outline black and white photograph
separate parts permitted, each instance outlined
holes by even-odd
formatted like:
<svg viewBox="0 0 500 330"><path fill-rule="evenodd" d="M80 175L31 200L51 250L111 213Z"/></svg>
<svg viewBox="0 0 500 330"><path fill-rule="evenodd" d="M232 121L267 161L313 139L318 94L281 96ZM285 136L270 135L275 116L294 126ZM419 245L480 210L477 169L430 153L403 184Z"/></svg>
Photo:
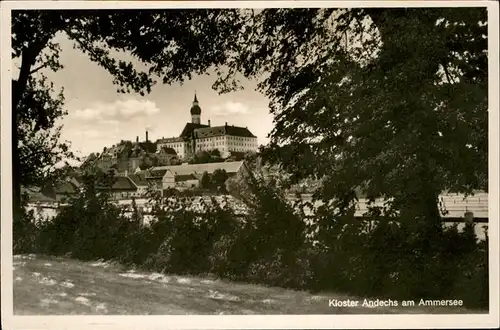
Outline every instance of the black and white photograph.
<svg viewBox="0 0 500 330"><path fill-rule="evenodd" d="M1 185L2 233L2 324L7 328L36 327L53 328L58 320L68 325L99 320L104 324L144 325L151 320L176 329L294 328L377 327L378 320L387 327L499 327L498 136L498 3L493 1L443 2L255 1L7 1L2 3ZM137 316L137 321L128 321L120 316Z"/></svg>

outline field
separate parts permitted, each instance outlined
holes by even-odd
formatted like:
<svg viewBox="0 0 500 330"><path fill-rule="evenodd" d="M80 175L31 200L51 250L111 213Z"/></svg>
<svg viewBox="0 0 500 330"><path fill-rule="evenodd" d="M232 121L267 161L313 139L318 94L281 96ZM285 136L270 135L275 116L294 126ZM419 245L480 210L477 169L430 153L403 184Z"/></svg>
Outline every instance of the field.
<svg viewBox="0 0 500 330"><path fill-rule="evenodd" d="M14 291L14 314L19 315L160 315L175 314L179 315L200 314L370 314L417 313L468 313L475 312L459 307L391 307L375 308L353 307L330 307L328 302L332 299L344 300L349 299L364 302L362 298L330 293L312 293L258 285L239 283L207 277L178 276L144 272L126 268L120 265L100 262L83 262L70 259L30 255L16 255L14 259L13 287ZM367 300L375 301L375 297Z"/></svg>

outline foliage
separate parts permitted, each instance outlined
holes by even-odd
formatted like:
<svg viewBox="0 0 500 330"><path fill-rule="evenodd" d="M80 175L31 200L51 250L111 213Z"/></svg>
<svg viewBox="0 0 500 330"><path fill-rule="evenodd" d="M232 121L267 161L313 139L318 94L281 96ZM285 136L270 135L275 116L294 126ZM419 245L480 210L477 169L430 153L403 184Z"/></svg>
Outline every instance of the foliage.
<svg viewBox="0 0 500 330"><path fill-rule="evenodd" d="M202 175L202 177L200 181L200 184L201 188L206 189L210 189L211 185L211 179L209 173L205 171Z"/></svg>
<svg viewBox="0 0 500 330"><path fill-rule="evenodd" d="M120 238L119 232L120 224L124 222L120 208L109 202L107 192L101 188L113 185L113 177L103 172L95 174L84 174L83 179L84 184L82 193L70 200L70 205L61 205L55 218L43 226L39 238L43 248L40 252L59 255L69 253L75 257L87 260L98 258L110 258L116 256L119 251L114 250L117 246L114 241Z"/></svg>
<svg viewBox="0 0 500 330"><path fill-rule="evenodd" d="M487 249L484 241L477 243L472 227L460 232L454 227L444 229L441 242L433 242L433 249L428 249L430 237L416 236L413 229L398 219L379 218L373 217L361 224L326 214L322 215L334 224L319 236L319 242L310 252L310 260L314 277L311 287L324 290L347 291L356 295L386 297L392 299L462 299L468 307L488 306ZM465 282L472 286L468 290L461 287Z"/></svg>
<svg viewBox="0 0 500 330"><path fill-rule="evenodd" d="M336 199L339 206L347 199L354 200L353 190L360 187L369 198L378 197L391 198L391 209L402 211L409 222L420 219L433 231L439 232L439 214L437 208L437 196L445 190L469 193L478 189L487 191L487 21L485 8L343 9L287 9L265 9L259 13L247 12L248 26L243 34L240 51L228 64L232 73L243 72L246 77L262 77L259 87L270 99L271 111L275 119L275 126L270 135L270 147L264 154L270 161L281 164L294 180L314 178L323 180L323 187L317 191L317 197L325 200ZM225 88L222 77L219 82Z"/></svg>
<svg viewBox="0 0 500 330"><path fill-rule="evenodd" d="M153 212L156 218L151 225L151 229L154 234L157 251L146 262L155 269L179 273L197 273L210 271L212 267L209 257L214 247L215 242L225 235L232 232L236 224L233 213L226 202L222 206L212 198L207 202L202 201L198 209L194 203L198 198L186 198L180 199L171 196L164 198L154 199Z"/></svg>
<svg viewBox="0 0 500 330"><path fill-rule="evenodd" d="M226 193L226 189L225 184L228 178L228 176L227 172L223 169L217 169L212 173L211 178L212 188L216 191L220 193Z"/></svg>
<svg viewBox="0 0 500 330"><path fill-rule="evenodd" d="M13 227L12 231L13 239L13 253L16 254L33 252L36 248L36 244L38 233L38 227L41 219L35 216L35 210L28 210L25 208L28 203L28 196L23 194L22 199L23 211L20 216L13 218Z"/></svg>
<svg viewBox="0 0 500 330"><path fill-rule="evenodd" d="M252 274L261 278L266 278L267 266L263 268L255 268L256 264L263 263L271 267L277 267L288 274L289 279L297 276L300 271L296 263L296 255L301 249L305 241L305 233L306 225L300 216L287 201L283 191L272 182L266 182L261 173L247 170L240 177L240 187L245 189L240 190L240 200L248 211L244 216L245 224L240 230L228 257L230 263L235 262L231 267L237 270L239 276Z"/></svg>
<svg viewBox="0 0 500 330"><path fill-rule="evenodd" d="M223 193L223 194L227 193L226 184L227 179L228 181L228 176L227 172L223 169L217 169L210 175L205 171L202 176L200 182L201 187L206 190L219 193Z"/></svg>
<svg viewBox="0 0 500 330"><path fill-rule="evenodd" d="M212 150L204 151L200 151L196 153L192 159L188 160L188 163L193 164L214 163L218 162L222 162L224 161L218 149L214 149Z"/></svg>
<svg viewBox="0 0 500 330"><path fill-rule="evenodd" d="M154 166L158 166L161 164L156 156L157 155L145 154L141 159L140 165L138 166L142 169L145 169L150 168Z"/></svg>

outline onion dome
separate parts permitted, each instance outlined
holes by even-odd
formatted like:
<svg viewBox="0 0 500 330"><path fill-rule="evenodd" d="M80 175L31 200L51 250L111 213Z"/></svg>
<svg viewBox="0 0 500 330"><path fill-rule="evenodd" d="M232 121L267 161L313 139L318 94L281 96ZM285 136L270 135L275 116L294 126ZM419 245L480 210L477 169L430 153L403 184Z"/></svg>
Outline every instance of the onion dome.
<svg viewBox="0 0 500 330"><path fill-rule="evenodd" d="M193 104L190 110L191 115L201 115L201 108L199 106L196 94L195 93Z"/></svg>

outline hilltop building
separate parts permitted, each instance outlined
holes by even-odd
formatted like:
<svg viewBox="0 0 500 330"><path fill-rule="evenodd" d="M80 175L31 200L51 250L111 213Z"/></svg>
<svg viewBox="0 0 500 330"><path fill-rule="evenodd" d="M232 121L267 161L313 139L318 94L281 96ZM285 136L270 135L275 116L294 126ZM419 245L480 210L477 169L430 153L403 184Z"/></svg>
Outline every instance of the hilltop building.
<svg viewBox="0 0 500 330"><path fill-rule="evenodd" d="M191 117L191 122L187 122L179 137L165 138L159 139L156 143L158 147L163 147L172 148L177 154L179 158L184 159L193 155L198 152L218 149L223 158L230 156L232 152L255 152L258 150L257 137L251 133L247 127L241 127L230 125L226 122L224 126L212 126L209 119L207 125L201 123L201 109L196 94L190 111Z"/></svg>
<svg viewBox="0 0 500 330"><path fill-rule="evenodd" d="M231 125L216 126L212 127L210 121L206 124L201 124L201 108L196 93L190 110L191 122L186 123L179 136L170 138L163 138L153 142L149 140L148 131L146 131L145 140L140 142L138 136L135 142L123 140L119 143L103 150L96 161L97 165L104 171L113 170L119 175L126 175L154 166L179 164L199 152L205 151L218 150L223 158L228 158L235 155L240 155L250 152L258 152L257 137L252 134L248 128Z"/></svg>

